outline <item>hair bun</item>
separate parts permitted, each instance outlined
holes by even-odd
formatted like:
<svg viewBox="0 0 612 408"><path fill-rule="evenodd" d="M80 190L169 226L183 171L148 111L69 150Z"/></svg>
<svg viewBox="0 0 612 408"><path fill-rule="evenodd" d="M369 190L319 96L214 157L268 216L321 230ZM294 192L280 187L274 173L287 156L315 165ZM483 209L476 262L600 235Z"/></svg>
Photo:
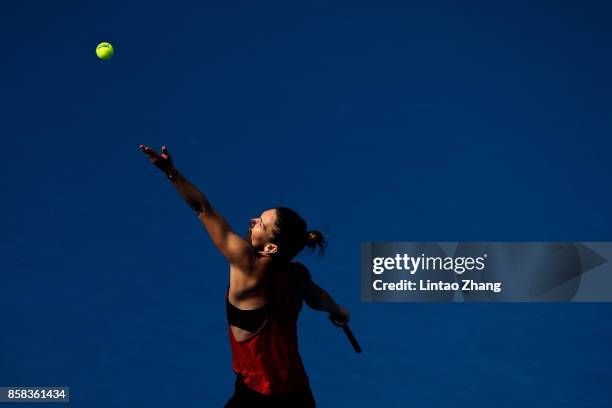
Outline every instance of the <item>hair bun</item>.
<svg viewBox="0 0 612 408"><path fill-rule="evenodd" d="M317 244L321 243L324 239L321 233L317 231L310 231L308 232L307 233L307 238L306 245L310 248L314 248Z"/></svg>
<svg viewBox="0 0 612 408"><path fill-rule="evenodd" d="M307 234L306 246L310 248L314 251L317 246L319 247L319 255L323 255L324 251L327 246L327 244L323 235L323 234L318 231L308 231Z"/></svg>

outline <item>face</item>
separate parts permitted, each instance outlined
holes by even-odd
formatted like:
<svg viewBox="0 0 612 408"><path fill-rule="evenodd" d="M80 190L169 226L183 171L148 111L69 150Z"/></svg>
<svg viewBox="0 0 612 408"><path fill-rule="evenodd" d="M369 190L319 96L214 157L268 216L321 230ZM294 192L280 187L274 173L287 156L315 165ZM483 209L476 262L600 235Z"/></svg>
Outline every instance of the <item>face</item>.
<svg viewBox="0 0 612 408"><path fill-rule="evenodd" d="M276 247L276 245L272 244L276 222L276 210L272 209L264 211L259 217L250 220L250 225L246 239L256 249L261 252L275 251L271 246Z"/></svg>

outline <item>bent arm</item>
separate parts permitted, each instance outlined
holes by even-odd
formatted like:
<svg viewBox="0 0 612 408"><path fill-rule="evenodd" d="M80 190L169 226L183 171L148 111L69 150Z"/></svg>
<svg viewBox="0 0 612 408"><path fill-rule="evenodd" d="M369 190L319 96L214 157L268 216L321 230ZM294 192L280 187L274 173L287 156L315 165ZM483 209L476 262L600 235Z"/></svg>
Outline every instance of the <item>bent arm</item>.
<svg viewBox="0 0 612 408"><path fill-rule="evenodd" d="M314 310L326 312L333 316L340 316L344 314L344 309L338 305L329 293L314 282L311 278L310 273L304 265L296 262L294 265L302 275L301 280L301 290L302 296L307 305Z"/></svg>
<svg viewBox="0 0 612 408"><path fill-rule="evenodd" d="M324 289L318 286L314 281L310 280L303 285L303 294L304 300L308 306L314 310L326 312L333 315L337 315L341 313L342 308L338 305L329 293Z"/></svg>
<svg viewBox="0 0 612 408"><path fill-rule="evenodd" d="M224 218L217 212L214 209L206 197L177 170L174 168L166 174L178 192L185 201L195 212L207 231L213 242L227 260L232 264L238 265L243 270L248 268L254 258L253 249L246 240L236 234L230 227Z"/></svg>

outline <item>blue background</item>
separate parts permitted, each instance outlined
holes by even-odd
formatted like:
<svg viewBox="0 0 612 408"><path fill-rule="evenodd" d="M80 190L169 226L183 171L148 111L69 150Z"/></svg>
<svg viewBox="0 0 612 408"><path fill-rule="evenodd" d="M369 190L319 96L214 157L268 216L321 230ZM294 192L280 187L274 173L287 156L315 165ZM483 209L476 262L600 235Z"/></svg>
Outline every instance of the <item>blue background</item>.
<svg viewBox="0 0 612 408"><path fill-rule="evenodd" d="M167 143L178 168L205 193L239 233L245 232L250 217L282 203L299 211L310 225L328 234L329 252L324 258L300 256L318 282L352 312L352 327L365 351L356 356L342 334L323 315L306 309L300 319L300 347L319 407L447 407L608 407L612 405L612 304L365 304L359 298L359 244L365 241L612 241L610 173L612 7L609 2L329 2L139 2L20 2L4 5L0 20L0 123L2 184L0 254L2 270L0 289L0 386L70 385L72 406L219 407L229 398L233 385L224 304L229 269L190 209L136 147L142 142L157 148ZM100 41L112 42L117 52L111 61L97 60L94 51Z"/></svg>

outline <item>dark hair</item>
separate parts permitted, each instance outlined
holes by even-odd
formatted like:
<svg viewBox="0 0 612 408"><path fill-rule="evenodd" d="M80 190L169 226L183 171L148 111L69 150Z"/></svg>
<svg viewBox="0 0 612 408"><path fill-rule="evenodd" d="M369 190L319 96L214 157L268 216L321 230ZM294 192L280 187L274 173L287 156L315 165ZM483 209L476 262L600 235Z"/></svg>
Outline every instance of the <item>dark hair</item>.
<svg viewBox="0 0 612 408"><path fill-rule="evenodd" d="M315 231L307 231L307 226L305 221L294 211L285 207L275 207L277 217L276 226L276 230L274 234L274 241L279 245L279 257L288 261L294 258L306 246L310 248L312 254L317 247L320 257L324 254L327 244L322 233Z"/></svg>

